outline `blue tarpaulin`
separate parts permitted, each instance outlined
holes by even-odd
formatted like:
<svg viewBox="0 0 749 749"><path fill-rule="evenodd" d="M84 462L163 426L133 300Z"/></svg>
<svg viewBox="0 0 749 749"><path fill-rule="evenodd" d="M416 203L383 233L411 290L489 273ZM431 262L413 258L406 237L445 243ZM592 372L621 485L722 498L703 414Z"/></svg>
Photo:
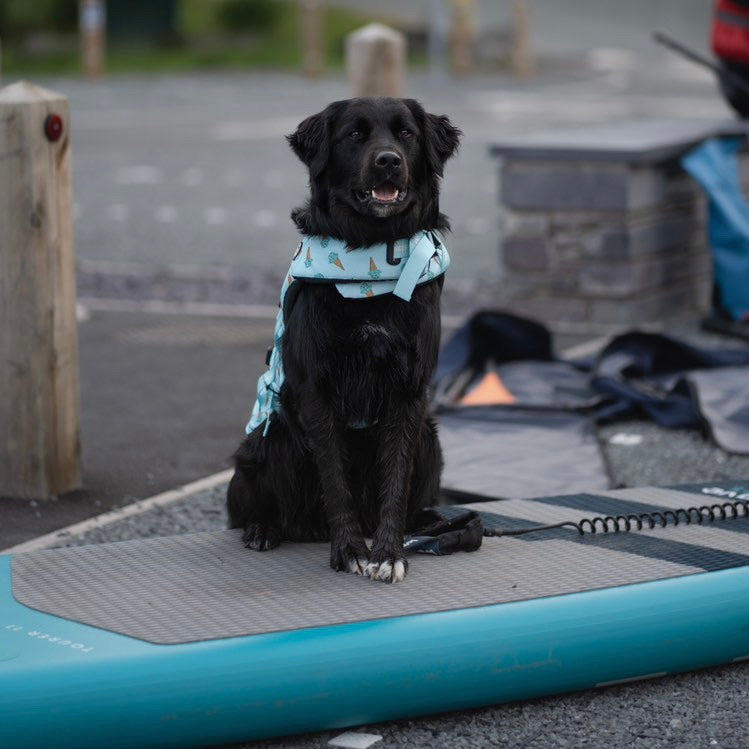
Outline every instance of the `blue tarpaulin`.
<svg viewBox="0 0 749 749"><path fill-rule="evenodd" d="M749 205L742 194L738 171L738 152L746 142L744 137L732 137L708 140L685 156L682 160L682 165L700 184L709 197L709 237L713 261L714 279L720 311L736 321L749 320Z"/></svg>

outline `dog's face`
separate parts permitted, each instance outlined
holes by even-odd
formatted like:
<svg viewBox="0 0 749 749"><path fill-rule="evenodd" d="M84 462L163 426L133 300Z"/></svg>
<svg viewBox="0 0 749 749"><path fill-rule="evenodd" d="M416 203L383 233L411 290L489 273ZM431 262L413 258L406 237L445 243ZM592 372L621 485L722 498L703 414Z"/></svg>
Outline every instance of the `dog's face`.
<svg viewBox="0 0 749 749"><path fill-rule="evenodd" d="M292 215L303 232L337 236L357 245L410 236L420 229L447 229L447 220L438 213L439 182L445 162L456 150L461 133L445 117L427 114L416 101L385 98L366 98L335 102L320 113L306 119L288 139L293 150L308 167L310 175L311 197L309 204Z"/></svg>

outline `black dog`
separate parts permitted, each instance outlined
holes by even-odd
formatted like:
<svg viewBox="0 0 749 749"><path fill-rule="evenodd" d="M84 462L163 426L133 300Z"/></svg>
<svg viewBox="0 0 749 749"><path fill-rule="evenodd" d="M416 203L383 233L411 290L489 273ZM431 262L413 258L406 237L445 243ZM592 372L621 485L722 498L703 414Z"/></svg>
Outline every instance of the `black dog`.
<svg viewBox="0 0 749 749"><path fill-rule="evenodd" d="M235 455L236 469L228 490L229 527L243 529L245 546L259 550L272 549L282 541L331 541L330 566L389 582L402 581L408 566L402 550L404 535L422 509L434 502L443 461L434 423L427 413L427 391L437 357L440 338L439 304L444 275L416 287L409 302L388 293L365 299L345 299L332 283L294 282L293 306L286 303L282 355L285 380L279 394L280 408L269 417L269 424L251 431ZM450 227L437 202L444 163L455 151L461 134L445 116L428 115L415 100L372 98L336 102L302 122L287 141L309 170L311 198L291 215L302 235L342 239L353 252L411 237L422 230L445 231ZM373 538L370 552L364 537Z"/></svg>

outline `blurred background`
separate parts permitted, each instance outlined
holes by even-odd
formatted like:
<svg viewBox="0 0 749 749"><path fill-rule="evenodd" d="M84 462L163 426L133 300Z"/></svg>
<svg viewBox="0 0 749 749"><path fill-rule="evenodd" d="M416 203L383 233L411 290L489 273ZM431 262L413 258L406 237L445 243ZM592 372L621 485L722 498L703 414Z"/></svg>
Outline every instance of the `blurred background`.
<svg viewBox="0 0 749 749"><path fill-rule="evenodd" d="M305 173L283 141L300 121L332 100L352 95L345 73L345 39L356 29L377 20L405 34L407 49L406 95L420 99L427 109L448 114L466 133L460 155L448 165L442 205L453 221L453 290L463 288L470 297L478 284L494 282L500 274L497 166L488 149L497 139L527 132L602 123L629 117L721 117L729 113L709 72L654 44L651 32L660 29L706 54L712 5L709 0L413 0L97 0L0 0L0 84L27 77L69 97L73 113L74 187L76 199L76 247L82 295L117 296L123 283L129 296L137 296L143 268L166 267L168 280L142 294L183 295L189 292L163 288L177 277L195 279L194 268L220 267L224 277L248 276L233 299L226 283L216 293L223 302L274 302L276 282L259 282L282 273L296 234L287 214L305 194Z"/></svg>
<svg viewBox="0 0 749 749"><path fill-rule="evenodd" d="M302 62L301 28L306 13L319 7L324 16L324 54L326 67L340 66L343 59L343 41L346 34L370 20L380 20L408 34L409 64L418 66L427 63L430 34L448 37L463 16L473 43L472 66L486 71L507 66L514 0L380 0L376 4L365 0L108 0L96 4L74 0L0 0L0 27L4 72L69 73L80 71L78 20L86 25L85 7L106 6L107 71L166 71L252 67L298 70ZM614 0L528 0L533 40L541 64L558 62L561 57L597 47L620 48L655 58L658 54L648 36L654 28L665 28L686 43L703 49L712 6L709 0L630 0L625 3ZM89 10L88 22L94 21Z"/></svg>

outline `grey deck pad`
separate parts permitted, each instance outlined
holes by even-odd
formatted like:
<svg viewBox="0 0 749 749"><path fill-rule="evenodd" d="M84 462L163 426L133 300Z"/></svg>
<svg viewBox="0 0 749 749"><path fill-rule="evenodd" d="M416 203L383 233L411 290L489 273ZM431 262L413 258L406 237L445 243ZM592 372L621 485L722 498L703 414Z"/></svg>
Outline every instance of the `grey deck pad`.
<svg viewBox="0 0 749 749"><path fill-rule="evenodd" d="M35 609L155 643L171 644L324 626L487 605L564 594L749 565L749 519L739 518L708 525L682 525L629 533L584 535L565 529L512 538L486 539L480 551L444 557L412 556L409 575L403 583L387 585L349 574L333 572L328 566L328 544L285 544L272 552L258 553L243 549L238 531L220 531L27 553L12 558L13 594L19 602ZM599 514L620 514L711 503L712 498L672 489L631 489L528 500L519 499L475 505L484 515L487 526L515 528Z"/></svg>

